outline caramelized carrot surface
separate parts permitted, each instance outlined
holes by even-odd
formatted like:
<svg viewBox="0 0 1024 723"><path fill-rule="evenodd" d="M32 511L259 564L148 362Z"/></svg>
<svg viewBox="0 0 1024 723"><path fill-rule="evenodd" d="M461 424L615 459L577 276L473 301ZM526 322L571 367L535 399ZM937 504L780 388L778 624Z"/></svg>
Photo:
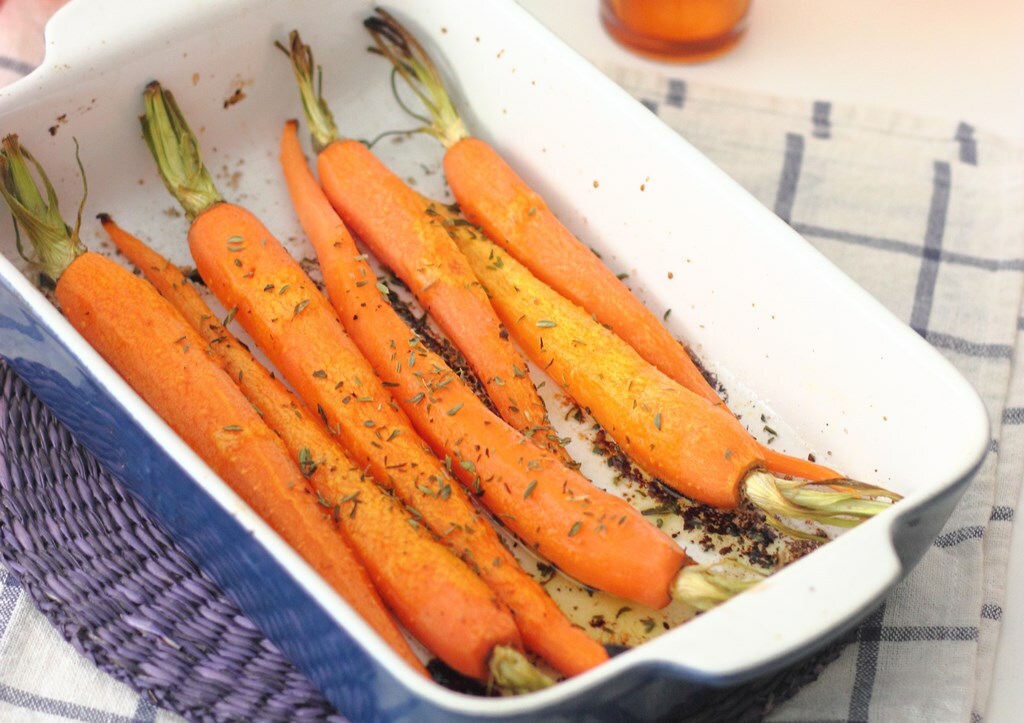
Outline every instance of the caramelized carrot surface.
<svg viewBox="0 0 1024 723"><path fill-rule="evenodd" d="M258 362L220 322L178 268L107 218L102 223L120 250L135 264L203 337L212 355L238 384L266 423L280 435L298 465L313 485L323 514L340 527L359 555L388 606L418 641L456 670L486 681L490 654L497 645L519 646L519 636L513 620L491 591L473 571L429 534L426 527L395 497L388 494L348 458L320 420Z"/></svg>
<svg viewBox="0 0 1024 723"><path fill-rule="evenodd" d="M352 337L415 424L418 431L470 491L535 551L584 583L658 608L667 604L669 583L688 560L680 548L624 501L597 488L577 472L564 466L556 455L530 442L489 410L439 356L426 349L377 289L377 278L339 222L320 203L315 214L302 212L302 218L318 217L322 232L307 223L307 231L314 242L332 301ZM308 190L299 197L302 202L316 197Z"/></svg>
<svg viewBox="0 0 1024 723"><path fill-rule="evenodd" d="M502 418L538 443L571 461L552 430L544 404L529 376L521 372L528 364L513 345L470 268L444 229L434 223L437 213L432 206L374 156L364 144L353 140L339 140L327 146L317 157L317 168L325 194L348 228L411 289L425 311L430 314L468 362Z"/></svg>
<svg viewBox="0 0 1024 723"><path fill-rule="evenodd" d="M207 356L205 342L153 287L114 262L96 254L85 253L68 267L57 284L57 300L70 322L168 424L236 492L355 608L404 660L422 674L427 673L387 611L362 564L329 520L310 486L276 434L272 432L223 370Z"/></svg>

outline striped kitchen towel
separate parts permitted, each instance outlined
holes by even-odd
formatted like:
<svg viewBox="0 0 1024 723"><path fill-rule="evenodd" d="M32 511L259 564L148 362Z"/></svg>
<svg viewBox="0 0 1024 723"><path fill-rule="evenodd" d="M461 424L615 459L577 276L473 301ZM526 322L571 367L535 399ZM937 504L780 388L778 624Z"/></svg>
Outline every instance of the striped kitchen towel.
<svg viewBox="0 0 1024 723"><path fill-rule="evenodd" d="M771 721L981 721L989 692L1005 586L1010 533L1024 468L1024 368L1021 356L1024 262L1024 148L959 121L930 119L876 107L853 106L821 100L794 100L691 84L683 78L617 67L603 70L733 177L946 356L981 393L993 423L992 451L940 536L913 572L857 630L854 643L814 682L772 713Z"/></svg>

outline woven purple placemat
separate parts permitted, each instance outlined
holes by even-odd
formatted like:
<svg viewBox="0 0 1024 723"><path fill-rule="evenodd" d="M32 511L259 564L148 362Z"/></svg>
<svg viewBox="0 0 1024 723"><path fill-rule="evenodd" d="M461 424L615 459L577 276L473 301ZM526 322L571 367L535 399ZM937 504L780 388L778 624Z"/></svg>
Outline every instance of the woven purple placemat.
<svg viewBox="0 0 1024 723"><path fill-rule="evenodd" d="M0 557L27 590L36 605L71 644L103 670L149 697L156 705L194 720L280 720L341 718L318 692L144 511L74 439L0 359Z"/></svg>

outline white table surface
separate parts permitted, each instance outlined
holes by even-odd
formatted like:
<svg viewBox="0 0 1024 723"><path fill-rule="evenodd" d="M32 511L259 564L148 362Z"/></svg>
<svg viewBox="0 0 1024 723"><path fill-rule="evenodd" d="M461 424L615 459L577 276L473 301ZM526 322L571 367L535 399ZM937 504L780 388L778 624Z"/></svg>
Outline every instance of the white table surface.
<svg viewBox="0 0 1024 723"><path fill-rule="evenodd" d="M900 0L754 0L747 36L731 53L706 63L686 66L685 77L691 81L801 98L817 98L897 108L914 113L967 122L977 128L996 133L1024 145L1024 3L1020 0ZM1015 524L1008 573L1008 585L992 690L985 720L996 723L1024 720L1024 532ZM664 69L674 67L638 58L615 44L599 25L597 0L519 0L521 5L586 58L599 66L612 63Z"/></svg>

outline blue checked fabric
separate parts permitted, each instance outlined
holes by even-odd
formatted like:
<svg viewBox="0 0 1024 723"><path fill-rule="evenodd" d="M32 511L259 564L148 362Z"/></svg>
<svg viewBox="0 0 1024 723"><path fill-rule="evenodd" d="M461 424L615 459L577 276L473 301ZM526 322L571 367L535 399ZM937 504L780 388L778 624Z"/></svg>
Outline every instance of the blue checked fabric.
<svg viewBox="0 0 1024 723"><path fill-rule="evenodd" d="M818 101L788 100L697 85L683 79L618 68L604 68L609 75L744 186L945 355L982 394L993 422L992 452L936 542L910 576L856 632L854 643L814 682L770 714L770 721L982 721L985 713L1004 598L1010 532L1024 468L1024 362L1021 358L1024 244L1024 149L963 122L928 119L889 110Z"/></svg>
<svg viewBox="0 0 1024 723"><path fill-rule="evenodd" d="M86 721L92 723L167 722L180 720L177 716L158 710L146 696L139 694L101 671L72 648L33 605L32 600L10 572L0 566L0 721Z"/></svg>

